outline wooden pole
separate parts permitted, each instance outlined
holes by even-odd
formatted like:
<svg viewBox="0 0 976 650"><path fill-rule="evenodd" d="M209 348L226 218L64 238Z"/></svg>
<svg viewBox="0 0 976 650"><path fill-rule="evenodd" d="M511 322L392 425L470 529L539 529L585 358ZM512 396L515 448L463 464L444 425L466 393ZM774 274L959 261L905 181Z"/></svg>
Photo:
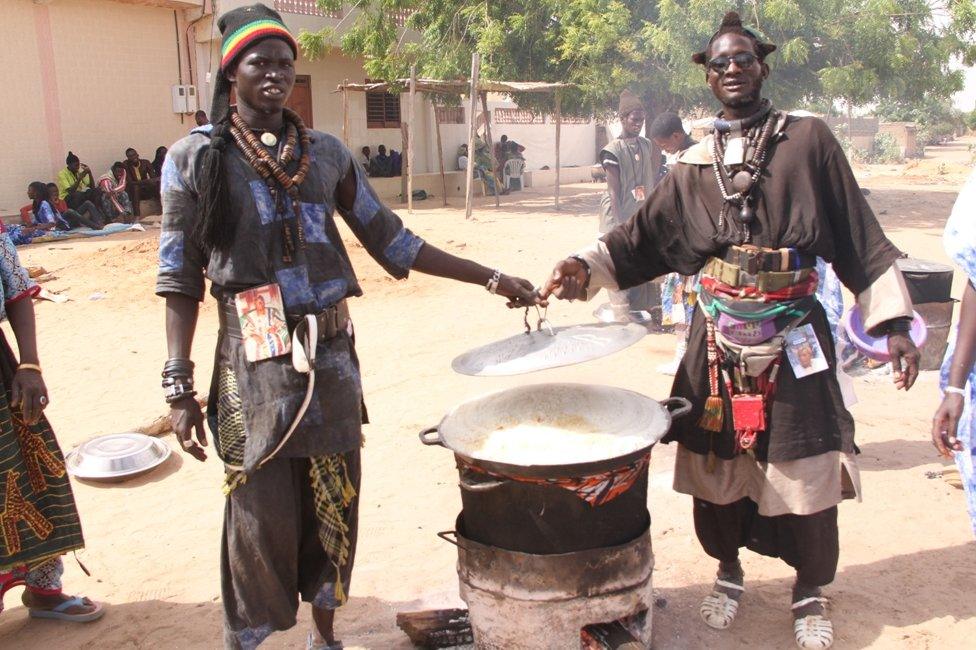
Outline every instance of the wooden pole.
<svg viewBox="0 0 976 650"><path fill-rule="evenodd" d="M554 94L555 102L555 118L556 122L555 129L555 192L554 196L555 210L559 212L561 174L560 165L561 115L561 107L560 94L557 89Z"/></svg>
<svg viewBox="0 0 976 650"><path fill-rule="evenodd" d="M495 172L497 168L497 161L495 157L492 137L491 132L491 116L488 109L487 100L487 92L483 92L481 95L482 108L486 123L486 139L490 155L491 167L490 172L494 179L494 187L495 207L500 207L499 192L499 180Z"/></svg>
<svg viewBox="0 0 976 650"><path fill-rule="evenodd" d="M347 78L343 83L342 96L342 104L343 116L342 131L343 141L347 148L350 146L349 137L348 105L348 92L347 88L349 81Z"/></svg>
<svg viewBox="0 0 976 650"><path fill-rule="evenodd" d="M480 71L480 54L472 53L472 61L470 99L470 109L469 113L470 123L468 142L468 163L466 173L466 181L465 218L470 220L472 213L473 176L474 166L474 143L476 127L475 114L477 108L478 90Z"/></svg>
<svg viewBox="0 0 976 650"><path fill-rule="evenodd" d="M408 117L409 125L408 130L407 153L407 163L408 183L407 187L408 205L408 213L413 214L413 182L414 160L415 109L416 89L416 66L412 64L411 69L410 89L409 96Z"/></svg>
<svg viewBox="0 0 976 650"><path fill-rule="evenodd" d="M441 128L438 107L432 103L434 109L435 119L435 126L437 145L439 168L442 182L443 200L444 207L448 206L446 173L445 175L443 150Z"/></svg>

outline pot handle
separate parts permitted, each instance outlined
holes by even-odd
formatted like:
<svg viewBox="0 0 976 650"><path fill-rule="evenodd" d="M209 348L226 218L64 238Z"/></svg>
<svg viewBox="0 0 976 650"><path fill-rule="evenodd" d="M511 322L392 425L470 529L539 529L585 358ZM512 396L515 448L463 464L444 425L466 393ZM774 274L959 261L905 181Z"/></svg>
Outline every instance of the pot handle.
<svg viewBox="0 0 976 650"><path fill-rule="evenodd" d="M499 480L487 480L475 482L468 481L462 472L459 478L459 484L462 489L471 492L480 493L490 491L504 485L507 481Z"/></svg>
<svg viewBox="0 0 976 650"><path fill-rule="evenodd" d="M682 397L671 397L661 403L670 414L672 418L678 418L688 414L692 409L692 405L690 401Z"/></svg>
<svg viewBox="0 0 976 650"><path fill-rule="evenodd" d="M450 531L444 531L436 533L437 536L443 540L459 548L462 548L457 540L458 538L457 533L454 529ZM453 536L454 539L452 539L448 536Z"/></svg>
<svg viewBox="0 0 976 650"><path fill-rule="evenodd" d="M440 435L438 426L434 426L423 430L419 434L419 439L424 445L431 446L440 445L438 446L446 447L443 440ZM437 433L436 438L428 437L432 433Z"/></svg>

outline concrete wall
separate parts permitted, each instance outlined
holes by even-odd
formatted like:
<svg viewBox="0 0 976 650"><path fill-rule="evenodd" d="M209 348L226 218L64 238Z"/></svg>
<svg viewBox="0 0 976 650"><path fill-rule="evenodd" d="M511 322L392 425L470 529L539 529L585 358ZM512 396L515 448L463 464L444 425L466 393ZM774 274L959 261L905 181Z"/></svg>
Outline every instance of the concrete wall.
<svg viewBox="0 0 976 650"><path fill-rule="evenodd" d="M8 135L0 152L0 214L10 214L26 203L26 185L33 180L53 181L57 171L64 167L64 158L69 149L91 166L96 177L106 171L113 161L121 159L128 145L137 148L143 157L151 158L157 145L168 146L190 129L191 120L172 113L171 85L178 83L179 71L174 14L181 23L183 14L174 9L102 0L59 0L46 4L36 4L31 0L3 0L3 48L6 74L8 110L0 115L0 131Z"/></svg>
<svg viewBox="0 0 976 650"><path fill-rule="evenodd" d="M917 127L915 123L905 122L895 122L891 123L881 123L879 129L879 133L886 133L892 135L899 146L903 157L908 158L913 158L921 156L923 152L917 141Z"/></svg>
<svg viewBox="0 0 976 650"><path fill-rule="evenodd" d="M503 134L525 147L526 171L555 166L555 125L551 116L546 116L545 124L499 124L493 119L491 127L493 140L497 142ZM586 124L561 124L561 167L593 165L596 160L596 123L591 121ZM465 125L441 125L445 170L457 170L457 151L460 145L467 143L470 120L468 104L464 102ZM512 108L517 106L512 102L500 98L488 103L488 109L494 116L496 108ZM436 144L436 134L428 142L428 158L435 166L437 161ZM427 107L428 131L433 135L435 130L433 111ZM425 171L436 171L436 168L429 168Z"/></svg>
<svg viewBox="0 0 976 650"><path fill-rule="evenodd" d="M433 203L438 205L443 195L443 183L439 173L423 173L414 176L413 182L414 190L424 190L433 198ZM380 198L388 202L401 201L401 178L372 178L369 182ZM555 186L555 170L536 170L524 172L523 180L526 188L539 188ZM447 197L464 199L466 193L465 176L464 171L445 172L445 179L447 183ZM593 181L589 167L564 167L561 171L561 185ZM474 196L483 196L482 184L476 180L474 187ZM506 199L502 198L503 202L511 202L517 193Z"/></svg>

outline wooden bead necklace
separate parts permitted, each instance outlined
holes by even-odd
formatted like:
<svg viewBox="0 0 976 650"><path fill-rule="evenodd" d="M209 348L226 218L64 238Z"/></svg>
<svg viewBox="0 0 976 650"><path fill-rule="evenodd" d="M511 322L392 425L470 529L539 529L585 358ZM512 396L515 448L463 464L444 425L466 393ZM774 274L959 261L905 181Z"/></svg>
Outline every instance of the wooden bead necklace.
<svg viewBox="0 0 976 650"><path fill-rule="evenodd" d="M281 199L278 188L283 188L291 200L291 205L295 218L299 245L305 246L305 238L302 223L299 190L309 171L311 140L308 130L299 116L292 109L285 108L283 114L286 124L286 132L284 144L279 148L279 153L277 157L271 155L254 132L236 111L231 114L231 135L248 163L261 177L268 187L277 209L280 209ZM295 250L295 244L289 220L283 219L284 247L283 262L292 263ZM294 161L296 145L300 140L301 154L296 172L290 176L285 168Z"/></svg>

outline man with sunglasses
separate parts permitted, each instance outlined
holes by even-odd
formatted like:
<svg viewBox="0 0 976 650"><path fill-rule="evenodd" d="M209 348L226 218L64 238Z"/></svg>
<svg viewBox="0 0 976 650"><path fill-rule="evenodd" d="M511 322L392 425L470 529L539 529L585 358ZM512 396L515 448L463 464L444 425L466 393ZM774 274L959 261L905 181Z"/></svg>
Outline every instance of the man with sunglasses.
<svg viewBox="0 0 976 650"><path fill-rule="evenodd" d="M693 402L692 413L674 423L664 442L678 442L673 488L692 497L695 531L705 552L719 562L717 581L699 609L703 621L716 630L730 627L745 589L739 547L784 560L797 571L790 604L795 642L799 648L827 648L833 643L833 627L826 614L820 589L834 580L838 559L837 506L843 498L858 495L858 478L853 418L846 409L835 371L833 341L824 309L817 299L816 257L831 262L840 280L856 296L867 330L887 336L895 387L908 390L917 378L919 354L907 332L912 312L904 281L894 263L901 254L886 237L861 192L839 143L821 119L792 117L773 108L760 92L770 70L765 59L776 48L743 26L737 13L728 13L706 48L692 59L706 68L706 81L722 106L711 135L685 152L635 215L590 247L558 263L542 293L564 299L589 298L600 288L626 289L670 272L702 275L700 299L692 321L689 348L678 369L672 392ZM800 339L818 347L831 362L828 370L812 373L790 365Z"/></svg>

